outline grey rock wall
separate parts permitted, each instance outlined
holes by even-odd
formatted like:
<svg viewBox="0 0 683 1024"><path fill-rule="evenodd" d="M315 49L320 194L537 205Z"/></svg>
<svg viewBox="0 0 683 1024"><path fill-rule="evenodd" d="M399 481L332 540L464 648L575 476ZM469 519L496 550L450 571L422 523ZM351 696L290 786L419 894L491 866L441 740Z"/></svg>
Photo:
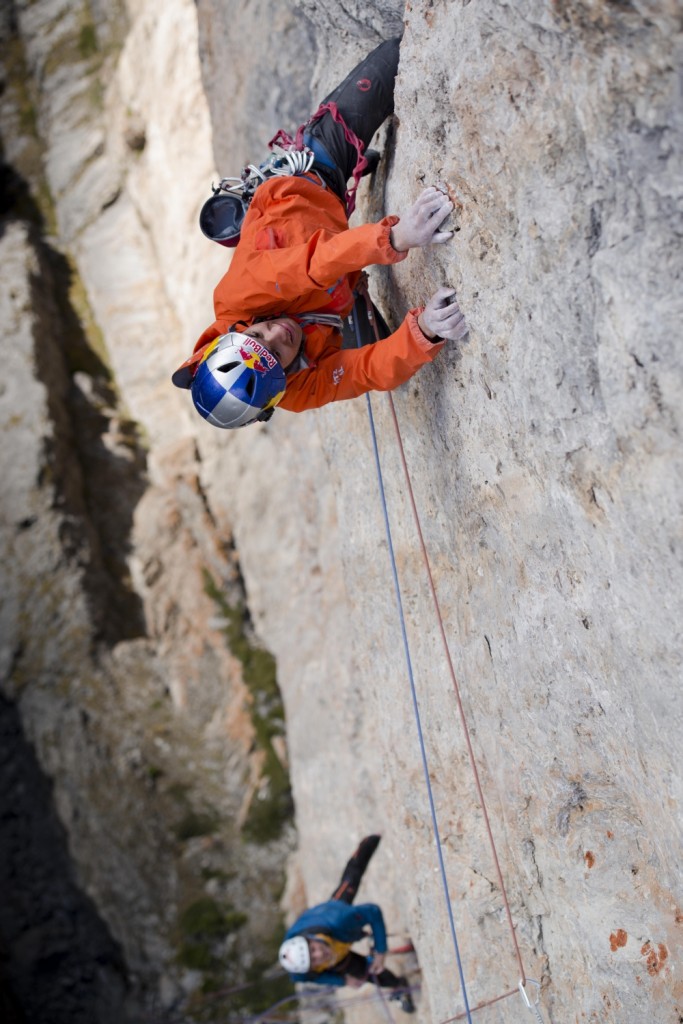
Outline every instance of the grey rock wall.
<svg viewBox="0 0 683 1024"><path fill-rule="evenodd" d="M459 205L455 244L370 275L375 293L394 322L441 283L455 284L472 327L469 344L448 352L395 396L407 457L526 969L543 983L543 1008L552 1020L677 1020L676 949L680 949L680 781L676 752L680 727L680 288L680 16L674 5L410 3L406 7L393 148L362 208L365 217L401 210L424 182L446 179ZM394 928L411 932L419 951L424 1019L444 1020L463 1007L446 920L393 600L365 412L362 402L309 415L306 426L281 414L257 437L203 440L205 485L214 506L226 502L224 479L241 481L227 502L254 611L278 657L285 690L303 873L309 900L323 899L345 853L360 832L379 829L386 836L365 893L380 899ZM518 971L426 586L385 400L373 401L448 879L472 1004L515 987ZM351 65L367 35L367 14L341 43L339 75ZM263 539L253 523L270 522L277 531L278 558L264 568ZM524 1019L517 997L488 1012L494 1020ZM333 28L318 7L318 41L326 46ZM258 486L267 465L267 491Z"/></svg>
<svg viewBox="0 0 683 1024"><path fill-rule="evenodd" d="M197 6L201 72L213 126L213 147L216 163L222 175L237 175L247 163L264 159L267 153L266 143L282 126L289 130L308 115L311 105L311 68L319 44L310 21L290 3L274 5L265 0L245 5L213 3L202 0Z"/></svg>
<svg viewBox="0 0 683 1024"><path fill-rule="evenodd" d="M75 13L46 2L17 5L60 236L76 260L125 409L106 406L114 453L129 459L128 525L92 511L81 495L97 466L86 463L70 492L81 502L81 541L64 549L62 512L41 468L56 436L71 433L41 384L38 425L8 409L4 429L25 458L11 461L9 509L35 503L40 544L16 512L3 525L4 562L20 551L22 572L10 572L2 606L6 684L49 775L81 879L123 949L137 992L158 992L168 1008L198 985L198 977L174 970L169 942L189 857L195 871L246 868L252 934L266 942L275 886L258 897L258 881L290 848L286 836L269 851L221 842L175 847L172 786L185 786L193 807L218 807L224 821L242 820L252 795L265 792L238 667L228 653L204 585L204 569L232 595L244 593L257 635L276 656L285 705L299 851L290 863L285 913L326 897L360 834L383 832L362 893L382 903L393 938L412 936L421 971L404 959L420 989L418 1019L441 1022L463 1011L403 656L364 400L296 417L279 412L268 425L224 436L194 418L167 378L211 317L210 292L229 258L196 230L196 215L216 172L235 173L280 126L290 127L373 43L405 26L394 119L378 140L387 150L376 176L363 184L356 221L402 211L425 182L445 179L457 204L454 243L371 275L371 290L391 323L444 282L456 286L471 327L469 343L451 347L393 398L525 970L541 983L544 1020L615 1022L680 1020L680 893L681 461L680 449L681 17L677 3L424 0L370 5L130 3L124 13L91 7L105 59L99 71L81 55L68 76L54 56L64 32L87 42ZM471 1005L516 988L519 971L416 539L386 398L378 395L373 406L447 880ZM113 608L127 592L139 609L91 663L96 607ZM29 153L4 93L5 149L16 165ZM533 1019L516 994L477 1015L483 1021ZM348 1021L384 1020L383 1010L365 989L345 1009ZM31 363L30 299L15 313ZM211 889L243 910L236 880ZM131 418L145 446L122 443ZM108 538L116 556L114 574L103 572ZM102 390L70 372L86 398ZM117 798L101 802L104 777Z"/></svg>

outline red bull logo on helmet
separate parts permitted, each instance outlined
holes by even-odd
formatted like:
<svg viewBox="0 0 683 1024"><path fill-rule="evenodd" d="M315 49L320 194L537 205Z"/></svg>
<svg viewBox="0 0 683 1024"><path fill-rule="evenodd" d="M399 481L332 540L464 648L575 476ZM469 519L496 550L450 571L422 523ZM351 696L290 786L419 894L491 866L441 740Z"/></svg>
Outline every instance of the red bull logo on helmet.
<svg viewBox="0 0 683 1024"><path fill-rule="evenodd" d="M243 344L247 347L240 346L240 353L244 361L245 366L249 367L260 373L265 373L279 365L277 361L270 351L257 341L251 339Z"/></svg>

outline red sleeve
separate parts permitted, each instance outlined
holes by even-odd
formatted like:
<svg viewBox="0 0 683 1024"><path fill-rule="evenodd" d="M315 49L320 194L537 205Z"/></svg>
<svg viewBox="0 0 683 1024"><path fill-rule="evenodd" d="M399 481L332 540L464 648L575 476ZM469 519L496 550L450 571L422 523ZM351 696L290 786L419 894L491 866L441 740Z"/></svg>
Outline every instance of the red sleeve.
<svg viewBox="0 0 683 1024"><path fill-rule="evenodd" d="M388 391L407 381L424 364L432 361L443 346L443 342L433 344L422 332L417 323L417 317L422 310L416 309L409 312L400 328L387 338L358 349L328 349L312 367L299 371L288 380L285 395L279 407L294 412L320 407L330 402L350 399L371 391Z"/></svg>

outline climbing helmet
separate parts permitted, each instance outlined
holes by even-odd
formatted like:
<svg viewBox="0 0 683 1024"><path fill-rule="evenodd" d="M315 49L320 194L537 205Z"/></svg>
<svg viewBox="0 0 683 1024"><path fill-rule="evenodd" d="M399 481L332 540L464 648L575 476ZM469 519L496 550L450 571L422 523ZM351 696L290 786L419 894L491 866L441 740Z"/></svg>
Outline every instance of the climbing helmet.
<svg viewBox="0 0 683 1024"><path fill-rule="evenodd" d="M241 427L257 420L267 420L285 393L285 373L275 357L258 340L237 332L230 332L218 337L184 363L171 378L177 386L190 388L195 407L201 416L214 426L227 429Z"/></svg>
<svg viewBox="0 0 683 1024"><path fill-rule="evenodd" d="M310 955L308 943L305 937L301 936L295 936L295 937L285 940L280 947L279 954L279 962L289 973L302 974L308 972L310 965Z"/></svg>

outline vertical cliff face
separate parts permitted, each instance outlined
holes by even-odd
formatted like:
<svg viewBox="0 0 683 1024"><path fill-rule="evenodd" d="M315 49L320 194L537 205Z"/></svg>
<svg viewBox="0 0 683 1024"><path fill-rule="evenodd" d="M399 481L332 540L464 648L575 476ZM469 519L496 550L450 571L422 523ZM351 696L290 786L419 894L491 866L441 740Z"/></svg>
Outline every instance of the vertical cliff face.
<svg viewBox="0 0 683 1024"><path fill-rule="evenodd" d="M371 272L373 288L393 323L441 283L455 284L472 327L469 344L448 352L395 397L433 569L527 970L544 984L543 1002L552 1019L629 1020L643 1013L675 1021L677 992L671 965L679 934L677 739L679 647L680 359L675 342L679 318L681 117L677 97L681 21L672 5L412 3L392 10L405 18L393 143L373 184L363 195L362 217L402 210L425 181L447 180L458 205L454 245L412 257L391 272ZM425 1019L444 1019L461 1008L443 903L435 878L433 843L395 614L363 402L309 416L306 425L280 413L258 436L201 439L207 494L233 524L252 606L278 657L285 695L307 898L322 898L352 836L372 827L386 839L365 891L380 899L394 928L409 930L420 951ZM473 1003L514 987L518 972L424 576L385 403L373 400L448 879ZM343 73L373 37L378 10L333 12L317 5L317 44L329 48L335 19L345 30L333 66ZM253 532L254 521L276 528L278 557L263 570L264 537ZM319 59L314 76L314 99L333 83L331 65ZM499 1019L516 1019L514 1000ZM244 484L226 497L225 480Z"/></svg>
<svg viewBox="0 0 683 1024"><path fill-rule="evenodd" d="M109 928L106 983L134 1016L143 1007L201 1007L200 987L229 984L272 959L281 866L293 840L287 826L271 839L268 827L287 820L288 796L277 692L262 644L275 655L284 700L300 855L291 866L287 911L326 897L357 837L371 830L384 833L363 892L383 905L391 932L411 934L422 966L419 1020L444 1020L462 1010L397 620L363 400L223 436L195 418L168 376L212 317L210 294L229 257L197 231L196 216L215 173L237 174L280 126L291 129L375 42L404 30L394 121L379 138L386 151L376 176L363 184L356 222L404 209L425 182L445 179L457 204L454 242L371 275L372 291L391 323L445 282L456 286L472 332L394 396L406 455L526 971L543 983L541 1005L548 1020L677 1021L676 951L680 946L680 505L680 275L682 117L678 96L682 26L677 4L467 0L227 7L174 0L80 7L41 0L5 11L6 66L0 113L12 208L3 219L3 509L2 680L53 789L77 881ZM444 861L471 1005L516 987L519 973L420 557L385 397L373 404ZM516 995L486 1013L509 1022L528 1014ZM381 1009L362 1003L353 1019L382 1019Z"/></svg>

